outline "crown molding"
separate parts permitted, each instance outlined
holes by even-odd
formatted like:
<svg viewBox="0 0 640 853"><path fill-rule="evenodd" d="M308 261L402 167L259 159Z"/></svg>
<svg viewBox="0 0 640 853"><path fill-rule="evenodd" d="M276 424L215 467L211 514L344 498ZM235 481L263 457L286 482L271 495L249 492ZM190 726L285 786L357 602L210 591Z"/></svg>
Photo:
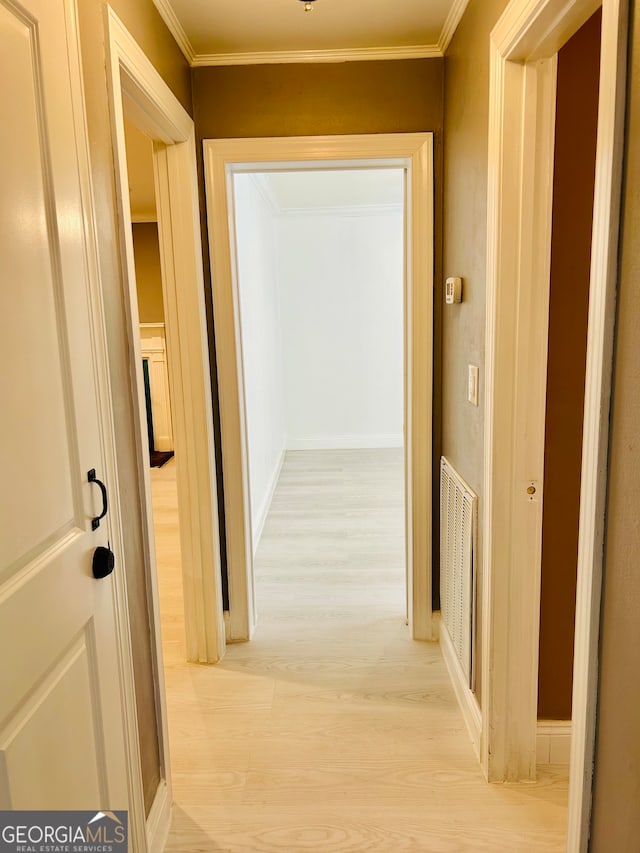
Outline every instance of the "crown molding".
<svg viewBox="0 0 640 853"><path fill-rule="evenodd" d="M196 58L195 51L169 0L152 0L166 25L173 36L184 56L190 65L193 65Z"/></svg>
<svg viewBox="0 0 640 853"><path fill-rule="evenodd" d="M469 0L454 0L439 37L437 46L442 55L445 55L469 3Z"/></svg>
<svg viewBox="0 0 640 853"><path fill-rule="evenodd" d="M171 0L153 0L154 4L188 62L193 67L263 64L332 63L353 61L392 60L434 58L440 58L444 56L467 7L469 0L454 0L436 44L392 47L388 46L318 50L260 51L225 53L196 54L192 44L177 16L171 4Z"/></svg>
<svg viewBox="0 0 640 853"><path fill-rule="evenodd" d="M443 54L438 45L410 45L412 46L359 48L328 50L260 51L252 52L209 54L197 54L191 63L194 67L236 65L268 64L321 63L332 63L353 61L410 59L442 57Z"/></svg>

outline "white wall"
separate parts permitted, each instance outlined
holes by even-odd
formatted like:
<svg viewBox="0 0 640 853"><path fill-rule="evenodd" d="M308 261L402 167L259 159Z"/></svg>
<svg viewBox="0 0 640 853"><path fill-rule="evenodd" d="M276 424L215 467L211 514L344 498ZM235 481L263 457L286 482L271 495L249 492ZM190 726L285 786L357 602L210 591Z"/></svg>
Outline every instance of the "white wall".
<svg viewBox="0 0 640 853"><path fill-rule="evenodd" d="M276 223L273 212L250 175L235 175L235 192L238 270L242 334L249 459L252 523L255 549L259 540L282 461L286 435L282 354L277 271Z"/></svg>
<svg viewBox="0 0 640 853"><path fill-rule="evenodd" d="M384 206L343 208L323 211L309 209L281 210L265 176L238 175L234 176L238 275L244 364L252 521L255 550L266 518L285 449L403 446L403 292L404 236L402 206L388 204L389 176L382 174L372 192L384 193ZM297 203L314 200L308 178L297 187ZM402 195L402 172L397 173L394 193ZM335 177L334 190L345 190Z"/></svg>
<svg viewBox="0 0 640 853"><path fill-rule="evenodd" d="M404 250L403 217L401 210L381 213L362 211L350 214L302 212L281 216L278 222L279 274L288 448L373 447L402 446L403 420L403 284Z"/></svg>

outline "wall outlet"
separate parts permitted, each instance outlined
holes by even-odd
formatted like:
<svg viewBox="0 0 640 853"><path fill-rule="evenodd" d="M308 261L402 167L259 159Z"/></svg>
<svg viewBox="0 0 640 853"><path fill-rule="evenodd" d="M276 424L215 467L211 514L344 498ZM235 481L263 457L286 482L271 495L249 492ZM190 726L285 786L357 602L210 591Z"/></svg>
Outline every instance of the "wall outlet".
<svg viewBox="0 0 640 853"><path fill-rule="evenodd" d="M479 367L474 365L468 365L468 400L473 406L478 406L478 397L479 375Z"/></svg>

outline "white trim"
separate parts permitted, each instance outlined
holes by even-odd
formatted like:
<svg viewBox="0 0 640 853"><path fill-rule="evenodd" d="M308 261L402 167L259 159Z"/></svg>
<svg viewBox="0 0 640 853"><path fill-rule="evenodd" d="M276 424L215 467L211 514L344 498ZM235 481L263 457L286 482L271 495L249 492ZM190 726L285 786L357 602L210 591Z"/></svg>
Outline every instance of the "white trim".
<svg viewBox="0 0 640 853"><path fill-rule="evenodd" d="M263 51L256 51L209 53L196 53L191 41L174 10L169 0L153 0L153 2L188 63L193 67L244 65L255 64L327 63L332 62L415 59L426 58L440 58L445 55L469 3L469 0L454 0L436 43L432 44L313 50Z"/></svg>
<svg viewBox="0 0 640 853"><path fill-rule="evenodd" d="M89 155L90 147L85 103L80 32L78 17L78 0L65 0L64 8L67 30L67 60L69 65L76 145L78 156L78 176L82 205L82 227L87 250L86 261L90 314L89 319L96 376L98 413L100 418L101 460L106 482L110 483L110 512L106 520L117 565L125 565L121 506L118 485L116 439L101 277L98 255L97 226ZM115 629L119 659L120 683L112 686L120 692L122 705L126 759L130 837L132 847L143 851L145 847L145 806L140 758L135 683L131 645L131 634L126 577L123 572L115 572L113 576L115 605L114 612Z"/></svg>
<svg viewBox="0 0 640 853"><path fill-rule="evenodd" d="M555 112L556 59L549 59L535 65L506 62L496 41L492 42L489 156L486 365L485 370L485 434L483 591L482 672L494 675L483 691L483 767L490 781L535 780L535 730L537 715L539 618L548 319ZM533 482L536 486L535 500L530 500L526 490Z"/></svg>
<svg viewBox="0 0 640 853"><path fill-rule="evenodd" d="M285 459L287 450L283 449L276 463L271 476L266 494L258 511L253 530L253 554L255 558L273 499Z"/></svg>
<svg viewBox="0 0 640 853"><path fill-rule="evenodd" d="M475 695L470 689L445 625L440 619L440 644L444 660L447 667L458 703L460 707L467 730L473 745L476 756L480 761L480 753L482 722L481 710Z"/></svg>
<svg viewBox="0 0 640 853"><path fill-rule="evenodd" d="M442 45L445 28L452 26L453 20L450 12L437 44L394 46L379 46L359 48L308 50L256 51L209 53L197 54L169 0L152 0L185 58L192 67L221 66L263 64L332 63L351 61L394 60L443 57Z"/></svg>
<svg viewBox="0 0 640 853"><path fill-rule="evenodd" d="M144 214L139 213L131 216L131 220L132 224L138 224L157 223L157 214L155 211L154 213Z"/></svg>
<svg viewBox="0 0 640 853"><path fill-rule="evenodd" d="M553 90L550 81L552 56L598 8L598 0L512 0L492 33L489 139L486 377L483 656L483 710L482 761L489 780L534 779L535 771L540 519L539 503L524 496L531 480L541 484L540 431L545 399L540 397L540 370L530 345L540 346L543 294L534 290L548 290L548 201L544 198L553 146L549 136ZM567 850L574 853L587 850L596 699L598 623L604 515L604 503L621 172L627 14L625 0L603 0L601 74L589 316L574 677L574 714Z"/></svg>
<svg viewBox="0 0 640 853"><path fill-rule="evenodd" d="M148 853L161 853L165 848L170 828L172 807L170 789L165 780L161 780L148 816L146 824L147 847Z"/></svg>
<svg viewBox="0 0 640 853"><path fill-rule="evenodd" d="M224 655L225 641L213 613L221 595L220 558L217 521L217 490L213 446L212 409L204 299L194 123L189 116L110 7L108 8L110 87L121 240L123 248L123 270L128 290L128 317L134 381L140 412L137 426L146 524L145 541L153 599L159 690L163 691L163 680L151 497L143 406L138 313L130 219L124 123L124 113L154 140L154 161L169 374L177 468L178 501L185 604L185 624L188 660L214 663Z"/></svg>
<svg viewBox="0 0 640 853"><path fill-rule="evenodd" d="M166 703L148 455L146 438L139 328L124 129L124 111L144 131L163 145L154 144L154 164L163 277L163 291L169 348L169 369L174 410L174 436L180 463L177 470L188 654L195 660L217 661L225 651L224 631L216 634L217 622L207 616L221 600L221 588L210 388L204 307L194 126L190 118L111 8L105 7L105 25L108 36L108 76L119 226L129 343L131 348L133 392L138 404L136 428L143 523L143 539L152 614L154 680L159 721L159 744L167 803L171 803L171 781ZM166 808L158 806L156 830L160 834ZM145 851L147 840L137 837L134 847ZM134 827L141 820L133 814Z"/></svg>
<svg viewBox="0 0 640 853"><path fill-rule="evenodd" d="M196 56L193 46L171 4L170 0L152 0L170 32L173 36L184 56L191 66Z"/></svg>
<svg viewBox="0 0 640 853"><path fill-rule="evenodd" d="M367 434L314 436L300 437L288 437L286 445L288 450L361 449L390 448L402 448L404 444L404 437L402 433L396 434L385 434L371 435Z"/></svg>
<svg viewBox="0 0 640 853"><path fill-rule="evenodd" d="M432 484L432 427L433 205L433 134L406 134L218 140L204 140L205 169L220 398L223 466L234 475L225 479L225 488L230 602L230 635L233 640L250 640L255 622L250 509L241 344L235 264L232 173L289 169L335 169L338 164L356 168L395 164L407 169L407 182L405 320L405 403L407 511L407 583L410 631L413 639L433 639L431 604Z"/></svg>
<svg viewBox="0 0 640 853"><path fill-rule="evenodd" d="M470 0L454 0L449 11L438 40L438 48L443 56L445 55L448 48L463 17Z"/></svg>
<svg viewBox="0 0 640 853"><path fill-rule="evenodd" d="M433 58L441 58L443 54L439 46L431 44L429 45L412 45L393 47L385 46L357 48L314 50L266 51L196 54L191 62L193 67L265 64L333 63L353 61L394 60Z"/></svg>
<svg viewBox="0 0 640 853"><path fill-rule="evenodd" d="M572 721L559 721L539 720L537 724L536 751L536 759L539 766L552 764L569 766L572 740Z"/></svg>

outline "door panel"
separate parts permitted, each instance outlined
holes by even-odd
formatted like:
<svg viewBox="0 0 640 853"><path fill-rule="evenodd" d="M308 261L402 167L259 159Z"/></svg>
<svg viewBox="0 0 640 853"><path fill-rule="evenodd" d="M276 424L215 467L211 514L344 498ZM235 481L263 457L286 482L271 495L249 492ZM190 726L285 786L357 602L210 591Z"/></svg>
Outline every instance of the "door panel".
<svg viewBox="0 0 640 853"><path fill-rule="evenodd" d="M0 641L0 807L19 809L115 809L127 807L126 769L113 577L95 581L90 565L95 547L108 544L108 519L93 533L90 519L101 511L100 491L86 479L91 467L101 475L104 444L97 396L94 329L76 134L67 43L69 29L65 0L0 0L0 80L9 81L0 94L0 264L0 393L4 411L0 423Z"/></svg>
<svg viewBox="0 0 640 853"><path fill-rule="evenodd" d="M36 92L41 89L34 29L0 5L0 54L17 85L4 87L0 107L0 123L3 128L2 155L3 198L0 202L4 284L0 293L0 312L11 321L4 324L0 352L3 364L20 366L25 380L8 385L3 400L11 417L11 431L29 452L15 452L14 440L2 445L2 469L13 488L2 492L0 558L3 569L18 568L41 547L80 520L74 506L70 456L67 435L69 430L63 380L63 358L68 359L60 315L55 308L61 297L60 276L56 259L50 255L48 231L56 226L48 221L47 210L55 203L43 172L43 160L49 160L48 145L42 134L43 111ZM38 400L41 416L33 418L32 403Z"/></svg>
<svg viewBox="0 0 640 853"><path fill-rule="evenodd" d="M77 786L82 795L76 797L74 807L88 809L107 799L107 785L103 752L96 754L93 744L104 739L98 735L100 713L95 701L98 694L96 651L91 629L89 624L82 635L52 666L26 701L21 704L0 735L0 753L6 780L11 791L11 807L15 809L65 809L68 804L68 792ZM0 803L3 808L10 808L9 803ZM50 736L51 730L57 732L55 739ZM49 772L41 773L43 763Z"/></svg>

